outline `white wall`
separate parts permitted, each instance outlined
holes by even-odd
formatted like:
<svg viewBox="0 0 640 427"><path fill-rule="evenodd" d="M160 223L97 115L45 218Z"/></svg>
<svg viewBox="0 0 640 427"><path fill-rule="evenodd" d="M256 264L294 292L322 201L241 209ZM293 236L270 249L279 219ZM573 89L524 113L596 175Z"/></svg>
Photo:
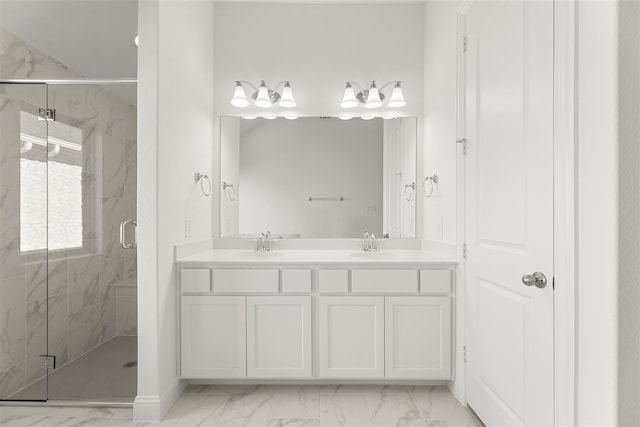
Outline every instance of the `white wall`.
<svg viewBox="0 0 640 427"><path fill-rule="evenodd" d="M240 179L239 183L240 203L239 229L241 233L257 234L268 230L276 234L298 234L303 238L358 238L366 231L382 236L382 137L383 119L365 121L357 119L346 121L335 119L301 118L293 121L282 119L271 120L259 119L261 123L240 135ZM345 201L308 201L308 197L334 197L343 196ZM375 211L367 213L367 207L373 207Z"/></svg>
<svg viewBox="0 0 640 427"><path fill-rule="evenodd" d="M140 1L139 114L139 214L140 221L139 294L139 332L140 336L138 390L134 413L137 419L158 419L171 405L181 390L177 367L178 342L177 335L176 289L173 253L175 244L211 238L212 197L205 197L192 177L196 170L211 176L213 169L213 51L213 3L198 1ZM188 217L192 222L192 238L185 238L185 221Z"/></svg>
<svg viewBox="0 0 640 427"><path fill-rule="evenodd" d="M455 254L457 241L461 236L457 236L458 218L458 181L456 132L457 128L456 109L458 20L457 13L463 1L450 1L428 0L425 4L425 51L424 152L422 157L424 165L424 176L438 175L439 181L431 198L424 198L423 223L425 248L448 255ZM465 402L465 373L462 347L465 343L464 334L464 284L462 274L457 274L455 315L456 329L454 344L456 357L456 381L450 385L455 396L461 401Z"/></svg>
<svg viewBox="0 0 640 427"><path fill-rule="evenodd" d="M457 13L462 1L426 1L425 9L424 102L424 176L439 175L439 181L431 198L425 199L423 212L424 238L435 249L443 245L452 246L456 244L457 229L456 206L457 191L456 140L457 29Z"/></svg>
<svg viewBox="0 0 640 427"><path fill-rule="evenodd" d="M302 115L313 116L337 115L342 111L339 106L346 81L350 79L367 85L372 79L381 83L402 79L407 106L402 109L403 115L421 117L423 113L423 54L423 29L424 13L422 4L346 4L240 3L222 2L215 5L215 63L214 90L217 95L215 101L215 126L219 129L219 117L229 115L247 115L256 110L235 108L229 104L235 80L246 80L256 84L263 80L272 85L282 80L290 80L298 105L294 110ZM219 218L215 212L214 233L219 236ZM418 141L422 141L422 126L419 122ZM420 144L417 152L423 152ZM422 231L420 222L418 236Z"/></svg>

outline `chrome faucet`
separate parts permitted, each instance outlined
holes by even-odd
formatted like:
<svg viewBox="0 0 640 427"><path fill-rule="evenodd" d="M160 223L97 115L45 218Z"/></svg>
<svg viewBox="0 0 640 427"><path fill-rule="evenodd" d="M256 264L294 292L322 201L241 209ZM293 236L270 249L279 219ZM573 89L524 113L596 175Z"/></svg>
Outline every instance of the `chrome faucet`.
<svg viewBox="0 0 640 427"><path fill-rule="evenodd" d="M377 239L373 233L369 234L369 233L365 231L362 241L362 251L367 252L379 252L379 239Z"/></svg>
<svg viewBox="0 0 640 427"><path fill-rule="evenodd" d="M256 242L255 250L261 252L268 252L272 251L272 242L271 235L270 231L266 231L266 233L260 233L257 239L253 240Z"/></svg>

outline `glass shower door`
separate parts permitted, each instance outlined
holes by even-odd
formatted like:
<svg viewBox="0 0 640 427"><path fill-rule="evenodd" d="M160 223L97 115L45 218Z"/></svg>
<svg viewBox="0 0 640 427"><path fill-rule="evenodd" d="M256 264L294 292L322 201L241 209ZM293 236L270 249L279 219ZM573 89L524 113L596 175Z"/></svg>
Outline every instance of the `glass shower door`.
<svg viewBox="0 0 640 427"><path fill-rule="evenodd" d="M47 400L47 376L54 363L49 355L48 336L48 326L52 316L49 309L48 250L48 200L47 195L48 165L48 129L47 90L45 84L0 84L0 400Z"/></svg>
<svg viewBox="0 0 640 427"><path fill-rule="evenodd" d="M135 280L136 262L135 249L124 249L120 243L120 223L136 217L136 109L119 96L118 89L131 88L135 91L135 85L124 85L75 81L68 83L60 82L48 85L48 106L55 111L55 120L48 124L48 175L47 186L49 234L49 352L56 356L57 368L48 378L48 399L53 400L132 402L136 392L137 372L137 341L134 331L127 327L126 314L121 314L133 300Z"/></svg>

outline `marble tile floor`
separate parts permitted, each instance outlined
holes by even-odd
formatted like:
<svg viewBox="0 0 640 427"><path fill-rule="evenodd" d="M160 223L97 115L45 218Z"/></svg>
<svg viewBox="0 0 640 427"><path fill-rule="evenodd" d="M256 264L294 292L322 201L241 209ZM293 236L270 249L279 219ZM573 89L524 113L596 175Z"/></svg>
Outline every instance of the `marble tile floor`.
<svg viewBox="0 0 640 427"><path fill-rule="evenodd" d="M73 400L119 402L132 403L136 395L137 387L137 366L124 367L128 362L137 361L137 337L128 337L120 336L110 340L79 358L53 372L48 379L48 394L50 400ZM10 396L10 400L35 400L42 399L47 395L45 378Z"/></svg>
<svg viewBox="0 0 640 427"><path fill-rule="evenodd" d="M467 411L451 394L445 386L335 386L254 386L242 385L228 386L190 385L161 422L133 422L126 409L0 407L0 426L59 426L136 427L175 426L179 427L198 426L437 426L476 426L475 421Z"/></svg>

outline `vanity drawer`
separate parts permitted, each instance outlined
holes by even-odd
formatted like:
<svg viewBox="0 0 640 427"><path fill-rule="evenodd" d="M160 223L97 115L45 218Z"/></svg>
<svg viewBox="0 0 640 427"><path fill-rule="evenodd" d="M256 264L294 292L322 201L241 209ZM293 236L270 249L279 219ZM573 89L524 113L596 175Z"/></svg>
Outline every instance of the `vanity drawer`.
<svg viewBox="0 0 640 427"><path fill-rule="evenodd" d="M417 270L352 270L352 293L391 293L395 294L402 293L409 293L416 294L418 291L418 274Z"/></svg>
<svg viewBox="0 0 640 427"><path fill-rule="evenodd" d="M180 282L181 292L186 293L207 293L211 292L211 269L205 268L182 268L180 271Z"/></svg>
<svg viewBox="0 0 640 427"><path fill-rule="evenodd" d="M319 270L319 293L347 293L349 286L349 279L348 270L344 269L326 269L322 270Z"/></svg>
<svg viewBox="0 0 640 427"><path fill-rule="evenodd" d="M447 269L429 269L420 271L420 293L437 293L439 294L451 292L452 276L452 271Z"/></svg>
<svg viewBox="0 0 640 427"><path fill-rule="evenodd" d="M277 293L279 290L279 273L278 269L215 269L213 272L213 288L214 292L229 293Z"/></svg>
<svg viewBox="0 0 640 427"><path fill-rule="evenodd" d="M282 269L282 293L311 293L311 270L307 269Z"/></svg>

